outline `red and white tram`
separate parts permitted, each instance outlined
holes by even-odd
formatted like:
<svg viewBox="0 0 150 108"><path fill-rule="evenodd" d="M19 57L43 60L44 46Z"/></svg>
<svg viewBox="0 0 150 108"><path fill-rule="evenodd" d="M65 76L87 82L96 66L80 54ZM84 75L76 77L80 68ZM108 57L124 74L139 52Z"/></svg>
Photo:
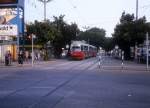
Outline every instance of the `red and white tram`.
<svg viewBox="0 0 150 108"><path fill-rule="evenodd" d="M95 46L84 43L86 42L78 41L73 41L71 45L71 47L70 54L71 58L80 59L84 59L90 57L95 57L97 52L97 48Z"/></svg>

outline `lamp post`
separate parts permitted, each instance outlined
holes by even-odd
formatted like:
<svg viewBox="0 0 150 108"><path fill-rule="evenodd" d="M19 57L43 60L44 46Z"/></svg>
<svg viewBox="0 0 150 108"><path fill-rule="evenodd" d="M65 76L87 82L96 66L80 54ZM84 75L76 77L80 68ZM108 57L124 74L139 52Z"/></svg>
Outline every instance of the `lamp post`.
<svg viewBox="0 0 150 108"><path fill-rule="evenodd" d="M32 41L32 68L34 64L34 47L33 49L34 43L34 38L37 37L33 34L31 35Z"/></svg>
<svg viewBox="0 0 150 108"><path fill-rule="evenodd" d="M51 1L53 0L37 0L43 3L44 5L44 21L46 21L46 4Z"/></svg>
<svg viewBox="0 0 150 108"><path fill-rule="evenodd" d="M139 2L140 1L136 0L136 21L138 18L138 8Z"/></svg>

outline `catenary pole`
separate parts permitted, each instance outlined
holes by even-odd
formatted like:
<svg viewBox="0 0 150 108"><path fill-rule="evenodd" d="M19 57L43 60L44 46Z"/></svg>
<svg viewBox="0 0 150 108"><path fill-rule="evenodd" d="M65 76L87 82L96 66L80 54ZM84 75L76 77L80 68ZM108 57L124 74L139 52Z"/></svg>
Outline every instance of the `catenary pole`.
<svg viewBox="0 0 150 108"><path fill-rule="evenodd" d="M137 22L138 18L138 4L139 4L138 0L136 0L136 17L135 19ZM134 55L135 53L134 58L136 61L137 59L137 42L135 42L135 50Z"/></svg>
<svg viewBox="0 0 150 108"><path fill-rule="evenodd" d="M137 5L139 5L139 1L137 0L136 1L136 20L138 20L138 10L139 6Z"/></svg>
<svg viewBox="0 0 150 108"><path fill-rule="evenodd" d="M53 1L51 0L37 0L43 3L44 5L44 21L46 21L46 6L48 2Z"/></svg>

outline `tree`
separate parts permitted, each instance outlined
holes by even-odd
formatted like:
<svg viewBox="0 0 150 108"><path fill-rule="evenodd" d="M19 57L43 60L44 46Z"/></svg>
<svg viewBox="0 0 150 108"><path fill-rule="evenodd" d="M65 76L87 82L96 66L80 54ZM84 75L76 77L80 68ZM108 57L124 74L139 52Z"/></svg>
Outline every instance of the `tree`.
<svg viewBox="0 0 150 108"><path fill-rule="evenodd" d="M67 45L69 45L68 52L67 56L68 55L69 56L70 49L71 43L71 41L76 39L76 37L79 32L79 31L78 27L76 23L71 23L73 24L69 25L64 26L64 27L62 31L62 33L64 37L63 40L64 38L64 47Z"/></svg>
<svg viewBox="0 0 150 108"><path fill-rule="evenodd" d="M112 37L105 37L104 46L105 51L107 52L112 50L115 46L115 45L114 41Z"/></svg>
<svg viewBox="0 0 150 108"><path fill-rule="evenodd" d="M116 43L119 47L120 48L125 52L125 57L126 59L130 59L130 48L131 46L135 46L136 43L137 45L143 43L145 36L147 28L146 23L146 19L147 18L143 17L137 20L135 20L135 18L133 14L127 14L124 12L123 12L121 17L120 19L120 23L116 25L116 28L115 26L113 37Z"/></svg>
<svg viewBox="0 0 150 108"><path fill-rule="evenodd" d="M55 21L51 22L49 20L42 22L35 21L35 22L27 26L27 32L28 36L32 34L33 32L36 36L35 43L36 43L43 46L43 47L48 45L46 44L49 42L51 42L52 47L53 45L54 53L55 57L60 57L60 55L62 52L62 47L63 49L66 45L70 45L72 40L74 40L75 39L77 34L79 31L77 24L73 23L69 25L70 24L67 24L64 20L64 15L60 15L59 17L55 17L54 15L54 20Z"/></svg>
<svg viewBox="0 0 150 108"><path fill-rule="evenodd" d="M77 24L73 23L71 25L67 24L64 20L64 15L60 15L59 17L54 17L54 21L53 23L57 29L58 33L55 38L52 44L53 44L55 56L59 58L61 53L62 53L62 47L63 49L66 45L70 45L72 40L74 40L76 38L76 34L77 34L79 30ZM69 48L70 50L70 47Z"/></svg>
<svg viewBox="0 0 150 108"><path fill-rule="evenodd" d="M56 28L55 27L51 22L47 20L48 21L41 22L35 21L34 24L28 25L27 28L27 32L28 36L32 34L35 34L36 35L36 39L34 41L35 44L42 45L45 50L45 52L44 59L47 60L48 60L49 56L48 58L48 50L47 46L49 42L53 42L55 38L55 37L58 33Z"/></svg>
<svg viewBox="0 0 150 108"><path fill-rule="evenodd" d="M79 37L78 35L77 40L84 40L90 44L96 46L97 47L101 47L99 46L104 47L104 43L105 37L106 34L104 29L94 28L90 28L92 29L87 30L84 32L79 33Z"/></svg>
<svg viewBox="0 0 150 108"><path fill-rule="evenodd" d="M47 20L46 22L41 22L35 21L34 24L28 25L27 27L27 31L28 35L35 34L36 36L36 41L35 39L36 43L37 43L44 46L47 42L52 41L54 40L55 36L57 33L57 31L55 27L52 23Z"/></svg>

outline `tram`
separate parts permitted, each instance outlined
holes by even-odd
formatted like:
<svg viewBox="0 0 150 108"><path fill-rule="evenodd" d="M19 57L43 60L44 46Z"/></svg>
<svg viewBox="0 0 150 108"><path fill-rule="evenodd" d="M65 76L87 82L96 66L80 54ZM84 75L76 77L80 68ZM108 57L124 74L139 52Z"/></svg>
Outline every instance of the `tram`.
<svg viewBox="0 0 150 108"><path fill-rule="evenodd" d="M71 58L76 59L80 59L80 60L91 57L95 57L97 53L97 48L95 46L87 44L87 43L80 41L73 41L71 45L70 54Z"/></svg>

